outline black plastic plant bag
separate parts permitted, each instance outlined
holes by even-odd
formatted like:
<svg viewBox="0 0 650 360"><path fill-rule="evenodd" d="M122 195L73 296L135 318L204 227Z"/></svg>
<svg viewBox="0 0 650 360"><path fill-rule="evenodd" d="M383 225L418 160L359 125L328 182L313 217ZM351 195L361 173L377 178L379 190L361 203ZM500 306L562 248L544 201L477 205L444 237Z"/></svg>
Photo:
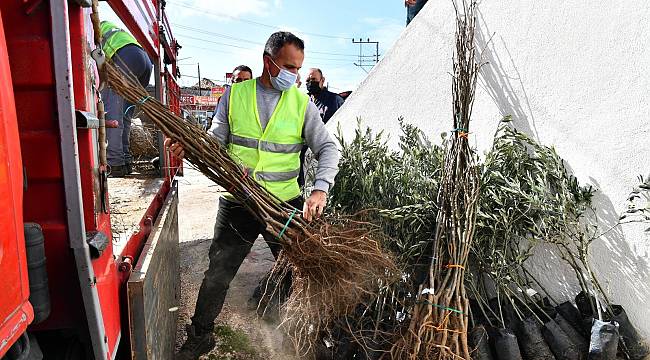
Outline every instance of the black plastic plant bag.
<svg viewBox="0 0 650 360"><path fill-rule="evenodd" d="M493 299L489 300L490 307L495 314L503 314L503 319L505 323L505 327L509 329L514 329L515 324L519 321L518 317L515 311L513 306L510 302L504 301L501 302L501 307L499 307L499 303L496 298L491 298Z"/></svg>
<svg viewBox="0 0 650 360"><path fill-rule="evenodd" d="M586 353L589 347L589 343L585 337L565 319L562 315L558 313L554 319L555 321L570 339L577 345L579 349L582 353Z"/></svg>
<svg viewBox="0 0 650 360"><path fill-rule="evenodd" d="M523 360L520 350L518 346L517 338L511 330L507 329L499 329L495 332L494 341L494 347L497 360Z"/></svg>
<svg viewBox="0 0 650 360"><path fill-rule="evenodd" d="M631 323L623 307L619 305L611 305L614 313L612 320L617 322L619 325L619 331L621 346L631 360L641 360L650 355L650 351L648 346Z"/></svg>
<svg viewBox="0 0 650 360"><path fill-rule="evenodd" d="M617 351L619 340L619 325L615 322L606 322L595 319L594 320L591 331L591 336L589 348L588 360L616 360Z"/></svg>
<svg viewBox="0 0 650 360"><path fill-rule="evenodd" d="M330 360L334 358L333 355L333 349L328 348L325 344L319 341L314 345L313 352L313 359L316 360Z"/></svg>
<svg viewBox="0 0 650 360"><path fill-rule="evenodd" d="M581 360L585 358L585 354L580 352L578 345L570 338L554 320L549 320L544 326L542 330L543 336L554 355L557 360Z"/></svg>
<svg viewBox="0 0 650 360"><path fill-rule="evenodd" d="M542 319L546 319L550 316L552 319L557 313L557 312L555 308L547 297L546 297L542 299L542 300L538 302L538 306L540 306L542 310L537 310L536 313L537 313L539 318Z"/></svg>
<svg viewBox="0 0 650 360"><path fill-rule="evenodd" d="M595 316L594 309L596 302L594 296L588 295L582 290L575 298L576 305L583 317L584 318L591 318ZM591 326L591 323L588 325Z"/></svg>
<svg viewBox="0 0 650 360"><path fill-rule="evenodd" d="M556 306L556 311L576 329L578 329L583 335L587 335L590 333L591 325L587 327L583 326L582 318L583 318L580 312L569 300Z"/></svg>
<svg viewBox="0 0 650 360"><path fill-rule="evenodd" d="M477 299L470 298L469 300L474 320L474 323L478 325L481 324L485 325L489 324L492 320L496 321L496 318L486 309L483 311L481 311L481 307Z"/></svg>
<svg viewBox="0 0 650 360"><path fill-rule="evenodd" d="M533 318L526 318L518 324L516 334L521 354L524 360L556 360L545 341L541 330L541 326L537 320Z"/></svg>
<svg viewBox="0 0 650 360"><path fill-rule="evenodd" d="M489 344L489 336L487 331L483 325L478 325L471 330L469 334L469 339L470 348L472 351L471 356L472 360L494 360Z"/></svg>

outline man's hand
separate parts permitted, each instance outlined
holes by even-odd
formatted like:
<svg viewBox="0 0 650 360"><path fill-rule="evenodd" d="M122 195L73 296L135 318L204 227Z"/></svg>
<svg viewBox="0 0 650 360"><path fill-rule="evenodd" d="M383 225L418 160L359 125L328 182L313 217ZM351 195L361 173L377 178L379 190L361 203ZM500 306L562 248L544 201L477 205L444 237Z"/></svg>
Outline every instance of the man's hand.
<svg viewBox="0 0 650 360"><path fill-rule="evenodd" d="M164 143L165 147L168 147L172 154L174 156L177 158L182 160L184 156L184 150L181 144L170 138L167 138Z"/></svg>
<svg viewBox="0 0 650 360"><path fill-rule="evenodd" d="M321 216L326 205L327 199L327 193L320 190L314 190L311 194L309 198L305 202L303 208L303 217L309 222L320 217Z"/></svg>
<svg viewBox="0 0 650 360"><path fill-rule="evenodd" d="M416 0L405 0L405 6L414 6L416 4Z"/></svg>

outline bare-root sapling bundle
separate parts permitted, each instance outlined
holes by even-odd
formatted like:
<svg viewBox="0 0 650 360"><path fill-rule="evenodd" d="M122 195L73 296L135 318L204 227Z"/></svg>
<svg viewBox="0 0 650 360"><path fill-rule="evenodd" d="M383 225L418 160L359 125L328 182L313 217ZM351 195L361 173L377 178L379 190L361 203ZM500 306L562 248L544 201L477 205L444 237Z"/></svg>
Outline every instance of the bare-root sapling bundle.
<svg viewBox="0 0 650 360"><path fill-rule="evenodd" d="M476 3L467 4L463 1L461 10L455 2L457 20L456 39L456 50L454 58L453 87L453 135L447 146L437 203L438 208L432 258L428 280L420 286L417 300L408 330L392 349L392 358L409 359L448 359L457 358L470 359L470 351L467 338L469 313L469 302L464 285L465 273L474 235L480 183L480 177L475 154L468 144L468 135L476 85L480 64L477 60L474 37L476 14Z"/></svg>
<svg viewBox="0 0 650 360"><path fill-rule="evenodd" d="M287 330L296 351L302 358L309 357L315 349L313 345L332 329L334 322L354 313L360 303L360 299L368 300L376 298L381 280L391 279L395 273L391 262L387 261L388 257L378 258L370 264L365 258L371 251L383 251L377 247L376 250L369 250L367 245L378 246L378 240L382 237L378 227L349 218L337 217L320 223L316 231L323 246L314 246L309 242L300 242L284 249L271 274L278 277L270 283L280 284L283 276L291 271L293 279L292 291L288 299L282 306L283 327ZM333 279L343 282L335 287L331 283ZM344 259L338 252L339 247L346 254ZM363 268L369 265L373 268Z"/></svg>
<svg viewBox="0 0 650 360"><path fill-rule="evenodd" d="M186 159L206 176L232 194L257 220L266 225L266 231L276 237L283 249L279 264L287 272L291 272L293 276L292 292L287 302L285 323L299 339L294 339L303 353L308 353L311 347L312 334L327 330L331 319L345 316L370 293L375 291L377 281L387 281L396 273L394 262L382 248L371 231L365 230L362 224L341 219L317 220L310 223L301 217L300 211L267 192L238 161L230 157L225 147L201 128L180 118L164 105L152 98L136 79L126 75L111 63L105 63L102 68L103 76L114 91L137 106L162 132L182 145Z"/></svg>

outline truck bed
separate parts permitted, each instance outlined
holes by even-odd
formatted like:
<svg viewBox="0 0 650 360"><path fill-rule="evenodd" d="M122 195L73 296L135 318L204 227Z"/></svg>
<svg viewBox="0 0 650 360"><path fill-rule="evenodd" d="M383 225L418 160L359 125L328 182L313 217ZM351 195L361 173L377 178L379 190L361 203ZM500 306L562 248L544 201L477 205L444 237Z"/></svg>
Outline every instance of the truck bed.
<svg viewBox="0 0 650 360"><path fill-rule="evenodd" d="M114 254L121 254L124 247L133 234L139 230L139 224L147 209L155 197L165 179L160 178L148 177L108 178L108 184L113 240L113 250Z"/></svg>

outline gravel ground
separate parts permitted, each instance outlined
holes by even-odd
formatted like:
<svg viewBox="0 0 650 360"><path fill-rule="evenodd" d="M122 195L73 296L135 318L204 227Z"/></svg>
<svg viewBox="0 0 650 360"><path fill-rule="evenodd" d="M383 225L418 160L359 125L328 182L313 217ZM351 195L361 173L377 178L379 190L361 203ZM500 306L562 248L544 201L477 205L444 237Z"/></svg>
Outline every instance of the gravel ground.
<svg viewBox="0 0 650 360"><path fill-rule="evenodd" d="M185 325L190 321L204 272L208 266L208 250L212 241L214 221L216 217L218 200L221 189L197 171L185 164L185 176L179 179L179 228L181 267L181 302L179 312L177 338L177 349L186 338ZM235 330L240 330L247 335L254 350L254 355L247 353L227 352L219 349L219 338L216 349L200 359L249 359L290 360L295 358L284 350L284 337L280 330L258 318L254 311L247 308L247 301L259 281L272 265L273 257L261 238L256 241L251 252L240 268L230 287L223 310L217 320L217 324L225 325Z"/></svg>

